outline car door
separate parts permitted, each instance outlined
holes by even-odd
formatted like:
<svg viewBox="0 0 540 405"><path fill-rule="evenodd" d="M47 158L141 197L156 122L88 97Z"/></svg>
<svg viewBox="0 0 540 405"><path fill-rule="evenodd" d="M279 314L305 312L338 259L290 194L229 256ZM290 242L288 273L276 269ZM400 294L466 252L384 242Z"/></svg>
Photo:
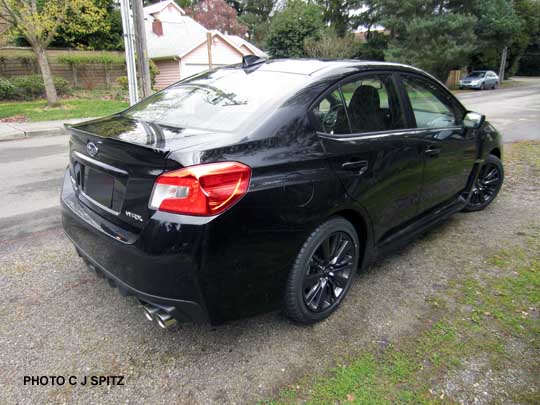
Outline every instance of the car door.
<svg viewBox="0 0 540 405"><path fill-rule="evenodd" d="M317 101L313 109L313 116L318 123L318 132L326 152L328 161L348 194L355 202L369 213L376 242L391 234L416 215L421 191L423 162L421 147L413 131L408 130L403 107L396 85L395 76L391 73L366 73L345 80ZM320 111L328 111L327 115Z"/></svg>
<svg viewBox="0 0 540 405"><path fill-rule="evenodd" d="M487 72L485 78L485 87L489 89L490 88L492 87L493 83L493 78L490 72Z"/></svg>
<svg viewBox="0 0 540 405"><path fill-rule="evenodd" d="M491 82L492 86L495 86L497 83L498 79L497 75L493 72L490 73L491 77Z"/></svg>
<svg viewBox="0 0 540 405"><path fill-rule="evenodd" d="M441 204L450 203L456 199L465 189L476 158L476 141L474 131L465 129L463 125L465 110L450 93L435 81L425 77L412 74L401 74L401 80L411 121L418 131L417 133L423 144L424 174L420 205L420 213Z"/></svg>

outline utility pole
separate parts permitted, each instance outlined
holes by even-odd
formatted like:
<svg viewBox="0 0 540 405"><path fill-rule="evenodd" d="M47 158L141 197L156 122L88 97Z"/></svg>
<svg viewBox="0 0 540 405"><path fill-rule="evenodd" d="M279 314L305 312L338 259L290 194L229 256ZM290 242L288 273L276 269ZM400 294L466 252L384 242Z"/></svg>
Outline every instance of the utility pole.
<svg viewBox="0 0 540 405"><path fill-rule="evenodd" d="M501 83L503 82L505 74L506 64L507 60L508 48L506 45L502 50L500 67L499 72L499 78ZM514 4L514 0L510 0L510 4L513 9Z"/></svg>
<svg viewBox="0 0 540 405"><path fill-rule="evenodd" d="M499 73L500 82L502 82L504 79L506 64L507 59L508 47L505 46L502 51L501 60L500 66Z"/></svg>
<svg viewBox="0 0 540 405"><path fill-rule="evenodd" d="M147 47L147 43L145 27L143 5L142 0L131 0L132 4L133 14L135 33L136 53L141 83L142 97L145 98L149 96L152 92Z"/></svg>
<svg viewBox="0 0 540 405"><path fill-rule="evenodd" d="M212 54L211 56L212 48L212 35L210 31L208 31L207 34L207 43L208 61L208 68L211 69L212 69Z"/></svg>
<svg viewBox="0 0 540 405"><path fill-rule="evenodd" d="M138 93L135 59L134 46L134 40L132 23L129 4L129 0L120 0L120 6L122 21L124 42L125 48L129 95L130 105L137 103L139 98Z"/></svg>

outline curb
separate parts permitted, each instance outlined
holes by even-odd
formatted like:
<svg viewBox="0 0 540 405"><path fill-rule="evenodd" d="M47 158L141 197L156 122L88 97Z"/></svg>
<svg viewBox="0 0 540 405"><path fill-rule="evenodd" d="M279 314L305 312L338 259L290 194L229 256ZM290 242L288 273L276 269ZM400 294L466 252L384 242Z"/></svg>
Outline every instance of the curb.
<svg viewBox="0 0 540 405"><path fill-rule="evenodd" d="M0 141L5 141L23 139L34 137L53 136L65 135L68 133L63 124L74 124L85 121L89 121L95 119L94 117L87 117L89 118L63 120L59 121L22 123L0 123Z"/></svg>

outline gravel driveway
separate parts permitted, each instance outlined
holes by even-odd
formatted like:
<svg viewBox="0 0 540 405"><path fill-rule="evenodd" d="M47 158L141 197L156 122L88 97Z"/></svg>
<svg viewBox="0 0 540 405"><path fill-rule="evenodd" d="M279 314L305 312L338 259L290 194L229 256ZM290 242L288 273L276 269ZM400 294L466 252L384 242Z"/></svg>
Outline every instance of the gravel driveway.
<svg viewBox="0 0 540 405"><path fill-rule="evenodd" d="M2 324L0 332L0 404L75 403L246 403L270 396L279 388L304 375L320 372L340 359L361 350L369 342L392 343L415 330L423 313L430 310L425 298L444 288L449 279L459 275L465 265L481 265L484 255L511 242L516 233L538 216L540 193L538 187L521 181L520 174L509 164L507 183L500 198L484 212L457 215L408 247L388 257L359 276L343 306L329 320L311 327L295 327L276 313L227 324L216 328L183 324L175 331L162 331L144 319L141 309L133 298L123 298L103 280L88 272L58 226L11 241L0 242L0 313ZM24 375L74 375L80 378L86 375L124 375L124 386L24 386Z"/></svg>

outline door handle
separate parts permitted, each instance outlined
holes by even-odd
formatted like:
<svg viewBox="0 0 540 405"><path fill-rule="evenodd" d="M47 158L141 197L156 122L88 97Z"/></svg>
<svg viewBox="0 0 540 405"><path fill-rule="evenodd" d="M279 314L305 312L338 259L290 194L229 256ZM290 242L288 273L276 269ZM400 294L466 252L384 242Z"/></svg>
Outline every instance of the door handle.
<svg viewBox="0 0 540 405"><path fill-rule="evenodd" d="M368 170L369 164L367 160L361 160L357 161L353 161L347 162L342 164L342 168L346 170L348 170L357 171L357 175L361 175L365 173Z"/></svg>
<svg viewBox="0 0 540 405"><path fill-rule="evenodd" d="M433 157L438 155L441 153L441 149L439 148L432 147L430 146L425 150L425 154Z"/></svg>

